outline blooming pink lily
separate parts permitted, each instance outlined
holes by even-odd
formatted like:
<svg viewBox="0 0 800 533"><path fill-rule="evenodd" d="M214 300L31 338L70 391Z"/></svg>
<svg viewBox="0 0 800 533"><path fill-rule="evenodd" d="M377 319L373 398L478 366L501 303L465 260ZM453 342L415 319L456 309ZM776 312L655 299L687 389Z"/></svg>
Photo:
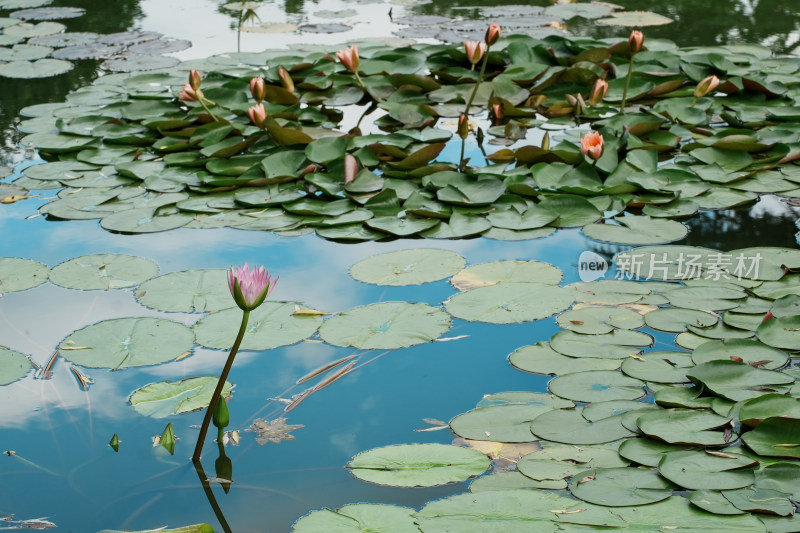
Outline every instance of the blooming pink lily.
<svg viewBox="0 0 800 533"><path fill-rule="evenodd" d="M264 100L266 92L266 85L264 79L260 77L255 77L250 80L250 87L251 93L256 102L260 104Z"/></svg>
<svg viewBox="0 0 800 533"><path fill-rule="evenodd" d="M642 32L638 30L634 30L630 33L629 40L629 44L631 55L635 55L637 53L641 50L643 44L644 36Z"/></svg>
<svg viewBox="0 0 800 533"><path fill-rule="evenodd" d="M293 81L290 75L287 70L283 68L278 68L278 74L280 78L285 89L290 92L294 93L295 87Z"/></svg>
<svg viewBox="0 0 800 533"><path fill-rule="evenodd" d="M596 81L589 99L589 104L592 106L596 106L600 104L603 100L608 90L608 83L604 80L599 77Z"/></svg>
<svg viewBox="0 0 800 533"><path fill-rule="evenodd" d="M488 47L492 45L499 39L501 32L501 27L496 24L491 24L487 30L485 36L485 41Z"/></svg>
<svg viewBox="0 0 800 533"><path fill-rule="evenodd" d="M699 82L694 91L694 98L700 98L715 90L720 83L719 77L712 75L705 78Z"/></svg>
<svg viewBox="0 0 800 533"><path fill-rule="evenodd" d="M248 114L252 123L258 127L264 130L267 116L267 112L262 101L262 103L252 106L248 110Z"/></svg>
<svg viewBox="0 0 800 533"><path fill-rule="evenodd" d="M358 172L358 164L357 160L354 156L350 154L346 154L344 161L344 181L345 185L355 180Z"/></svg>
<svg viewBox="0 0 800 533"><path fill-rule="evenodd" d="M193 88L190 83L185 83L179 95L179 99L185 101L198 101L203 95L202 91L198 89Z"/></svg>
<svg viewBox="0 0 800 533"><path fill-rule="evenodd" d="M278 278L271 280L269 273L265 270L264 266L250 268L247 262L244 266L232 267L228 273L228 282L231 293L237 305L244 311L250 311L258 307L269 295L277 283Z"/></svg>
<svg viewBox="0 0 800 533"><path fill-rule="evenodd" d="M464 43L465 51L469 61L473 65L477 64L482 58L484 56L487 46L485 42L473 41L465 41Z"/></svg>
<svg viewBox="0 0 800 533"><path fill-rule="evenodd" d="M599 132L591 131L581 138L581 151L592 159L597 160L602 156L604 147L604 140L602 135Z"/></svg>
<svg viewBox="0 0 800 533"><path fill-rule="evenodd" d="M337 52L336 53L336 57L344 64L346 68L357 74L360 63L360 60L357 46L349 46L346 48Z"/></svg>

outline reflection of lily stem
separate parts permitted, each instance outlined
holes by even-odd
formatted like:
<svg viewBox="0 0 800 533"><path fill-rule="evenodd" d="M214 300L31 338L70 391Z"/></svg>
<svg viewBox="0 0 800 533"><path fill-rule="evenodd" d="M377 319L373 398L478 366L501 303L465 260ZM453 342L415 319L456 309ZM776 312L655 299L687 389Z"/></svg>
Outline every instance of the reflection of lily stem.
<svg viewBox="0 0 800 533"><path fill-rule="evenodd" d="M241 52L240 42L241 38L241 31L243 23L244 15L244 9L241 9L237 29L237 52Z"/></svg>
<svg viewBox="0 0 800 533"><path fill-rule="evenodd" d="M369 106L367 106L365 110L361 115L355 127L360 129L360 125L363 119L377 108L377 105L375 101L372 101Z"/></svg>
<svg viewBox="0 0 800 533"><path fill-rule="evenodd" d="M207 102L212 105L216 105L213 101L209 100L202 96L198 99L198 100L204 109L211 117L214 121L215 122L219 122L219 120L211 111L206 104L206 102Z"/></svg>
<svg viewBox="0 0 800 533"><path fill-rule="evenodd" d="M249 311L244 311L240 328L232 348L229 354L210 402L202 423L197 443L192 458L195 462L199 462L208 428L210 423L218 401L220 401L221 394L228 375L233 365L234 359L242 341L246 328L249 317Z"/></svg>
<svg viewBox="0 0 800 533"><path fill-rule="evenodd" d="M486 52L485 52L478 79L467 103L464 113L469 118L469 112L480 85L482 83L488 61L489 53L489 46L487 46Z"/></svg>
<svg viewBox="0 0 800 533"><path fill-rule="evenodd" d="M213 493L202 465L199 461L195 460L194 462L194 466L202 485L203 489L216 517L223 529L224 533L233 533L225 518Z"/></svg>
<svg viewBox="0 0 800 533"><path fill-rule="evenodd" d="M629 66L626 78L623 94L621 108L620 110L624 115L625 111L626 101L633 70L634 60L635 54L632 54L629 61Z"/></svg>

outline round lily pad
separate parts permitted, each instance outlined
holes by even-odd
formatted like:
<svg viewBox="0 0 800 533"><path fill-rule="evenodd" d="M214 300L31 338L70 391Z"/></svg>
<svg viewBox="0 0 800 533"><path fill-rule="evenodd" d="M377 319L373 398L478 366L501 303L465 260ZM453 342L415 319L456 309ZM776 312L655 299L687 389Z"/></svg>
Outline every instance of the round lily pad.
<svg viewBox="0 0 800 533"><path fill-rule="evenodd" d="M423 343L436 339L450 328L451 321L448 315L439 309L422 303L393 302L383 302L355 308L327 320L320 329L319 334L324 341L337 346L351 346L362 349L394 349Z"/></svg>
<svg viewBox="0 0 800 533"><path fill-rule="evenodd" d="M98 254L78 257L60 264L53 268L50 275L50 279L53 283L67 288L82 289L110 289L134 286L155 276L158 271L157 265L149 259L133 256L113 254Z"/></svg>
<svg viewBox="0 0 800 533"><path fill-rule="evenodd" d="M673 20L653 12L645 11L619 11L611 14L612 17L597 19L596 23L604 25L628 27L638 27L662 25L672 23Z"/></svg>
<svg viewBox="0 0 800 533"><path fill-rule="evenodd" d="M613 219L620 224L591 224L583 227L582 232L588 237L599 241L623 244L641 245L648 244L659 244L671 242L681 239L687 235L688 229L683 223L661 218L651 218L647 216L623 216Z"/></svg>
<svg viewBox="0 0 800 533"><path fill-rule="evenodd" d="M739 489L722 491L724 497L740 510L750 512L763 513L771 515L784 516L788 517L794 515L795 509L787 494L775 490L752 487L747 487Z"/></svg>
<svg viewBox="0 0 800 533"><path fill-rule="evenodd" d="M740 401L758 397L767 392L772 392L784 385L789 385L794 382L794 378L787 374L777 371L756 368L744 362L719 360L721 361L711 361L696 366L688 371L687 375L693 382L702 384L706 389L721 397L734 401Z"/></svg>
<svg viewBox="0 0 800 533"><path fill-rule="evenodd" d="M534 282L549 285L556 285L561 281L563 274L559 269L549 264L537 261L522 261L506 260L472 265L455 274L451 280L451 284L457 289L462 291L506 282Z"/></svg>
<svg viewBox="0 0 800 533"><path fill-rule="evenodd" d="M373 483L398 487L433 486L465 480L482 473L490 466L490 460L482 453L476 450L449 445L437 444L412 444L388 446L374 449L356 455L347 466L358 479Z"/></svg>
<svg viewBox="0 0 800 533"><path fill-rule="evenodd" d="M451 429L458 435L466 439L503 442L530 442L537 439L530 431L530 422L546 411L553 410L549 406L525 404L505 404L478 408L455 417L450 423Z"/></svg>
<svg viewBox="0 0 800 533"><path fill-rule="evenodd" d="M142 54L130 54L107 60L102 63L101 68L115 72L133 72L172 68L178 65L181 62L176 58L169 56Z"/></svg>
<svg viewBox="0 0 800 533"><path fill-rule="evenodd" d="M34 24L28 23L21 23L10 26L4 29L4 34L27 38L54 34L63 32L66 28L66 26L60 23L47 21Z"/></svg>
<svg viewBox="0 0 800 533"><path fill-rule="evenodd" d="M569 489L573 496L594 504L612 507L639 505L645 505L663 500L671 496L673 491L672 485L655 471L650 469L627 467L618 468L599 468L576 473L569 485Z"/></svg>
<svg viewBox="0 0 800 533"><path fill-rule="evenodd" d="M226 270L220 269L197 269L170 273L146 281L135 291L137 299L142 305L167 312L203 312L216 311L236 306L227 283Z"/></svg>
<svg viewBox="0 0 800 533"><path fill-rule="evenodd" d="M637 424L642 432L653 438L666 443L682 445L723 446L739 437L733 431L727 436L723 428L729 425L731 419L700 410L684 409L671 409L663 411L645 412L637 418Z"/></svg>
<svg viewBox="0 0 800 533"><path fill-rule="evenodd" d="M689 493L688 498L691 503L700 508L709 512L720 515L739 515L745 512L737 508L719 491L705 490L697 490Z"/></svg>
<svg viewBox="0 0 800 533"><path fill-rule="evenodd" d="M52 77L69 71L73 68L73 64L67 61L45 58L33 62L27 61L15 61L3 64L0 64L0 76L11 78L28 79Z"/></svg>
<svg viewBox="0 0 800 533"><path fill-rule="evenodd" d="M33 8L47 5L51 4L53 0L0 0L0 9L7 10L14 9Z"/></svg>
<svg viewBox="0 0 800 533"><path fill-rule="evenodd" d="M717 323L719 319L716 315L709 312L690 309L670 308L662 308L646 314L644 320L648 327L662 331L673 332L679 333L687 330L687 325L706 327L712 326Z"/></svg>
<svg viewBox="0 0 800 533"><path fill-rule="evenodd" d="M573 302L572 292L561 287L536 283L508 282L469 290L455 295L445 302L445 307L449 313L458 318L470 321L476 321L500 324L518 323L542 319L568 308Z"/></svg>
<svg viewBox="0 0 800 533"><path fill-rule="evenodd" d="M775 393L767 394L745 401L740 405L738 415L741 422L751 427L756 427L765 419L770 417L783 416L791 418L800 418L800 398L793 397Z"/></svg>
<svg viewBox="0 0 800 533"><path fill-rule="evenodd" d="M82 16L85 12L83 8L67 7L40 7L16 11L11 13L9 17L27 20L37 20L41 21L48 20L54 20L74 18Z"/></svg>
<svg viewBox="0 0 800 533"><path fill-rule="evenodd" d="M543 439L566 444L599 444L615 441L634 435L622 425L620 416L610 417L592 423L582 416L583 407L576 407L575 409L565 410L556 410L545 412L532 421L531 430L535 435Z"/></svg>
<svg viewBox="0 0 800 533"><path fill-rule="evenodd" d="M191 330L182 324L165 319L147 318L122 318L107 320L88 326L74 332L59 344L60 354L66 359L81 366L93 368L108 368L116 370L130 367L154 365L177 359L191 350L194 343L194 336Z"/></svg>
<svg viewBox="0 0 800 533"><path fill-rule="evenodd" d="M365 531L407 533L420 533L412 518L415 512L413 508L382 504L360 503L346 505L336 510L326 509L312 511L299 519L293 524L291 533L313 533L323 531L334 533L359 533Z"/></svg>
<svg viewBox="0 0 800 533"><path fill-rule="evenodd" d="M557 317L557 322L562 328L584 334L600 334L609 333L616 328L623 329L636 329L644 325L644 317L633 310L617 307L600 306L602 307L584 307L564 312Z"/></svg>
<svg viewBox="0 0 800 533"><path fill-rule="evenodd" d="M16 258L0 258L0 294L8 292L20 291L35 287L47 281L50 272L48 267L38 262L26 259Z"/></svg>
<svg viewBox="0 0 800 533"><path fill-rule="evenodd" d="M134 391L128 400L136 411L144 416L150 416L156 418L162 418L176 414L180 414L207 408L218 381L218 377L208 376L187 378L176 382L166 381L151 383ZM227 380L223 387L221 400L229 398L234 386Z"/></svg>
<svg viewBox="0 0 800 533"><path fill-rule="evenodd" d="M321 317L312 315L293 315L296 304L292 302L277 302L267 301L250 313L248 324L241 346L244 350L266 350L281 346L291 345L311 336L316 332L322 322ZM237 307L211 314L197 322L193 327L198 344L214 349L229 349L233 344L242 319L242 312Z"/></svg>
<svg viewBox="0 0 800 533"><path fill-rule="evenodd" d="M656 467L666 452L681 451L686 450L686 447L659 442L648 438L632 438L626 440L621 443L618 450L620 455L626 459L645 466Z"/></svg>
<svg viewBox="0 0 800 533"><path fill-rule="evenodd" d="M464 258L458 254L446 250L428 249L414 249L385 253L365 259L353 265L350 269L350 274L357 280L367 283L373 283L379 285L399 286L420 284L440 280L451 276L463 268L465 264Z"/></svg>
<svg viewBox="0 0 800 533"><path fill-rule="evenodd" d="M742 439L749 448L760 455L771 457L780 457L800 459L800 422L800 418L791 418L781 416L765 418L755 429L744 434Z"/></svg>
<svg viewBox="0 0 800 533"><path fill-rule="evenodd" d="M626 330L615 330L610 333L594 335L576 333L572 331L560 331L551 338L550 346L559 353L573 357L580 357L618 359L628 358L632 354L638 354L643 346L650 346L654 341L651 336L641 332Z"/></svg>
<svg viewBox="0 0 800 533"><path fill-rule="evenodd" d="M690 489L706 489L721 490L741 488L753 484L754 478L753 468L758 465L758 461L742 455L725 452L716 455L702 451L673 451L665 453L658 465L659 472L665 477L680 486Z"/></svg>
<svg viewBox="0 0 800 533"><path fill-rule="evenodd" d="M613 447L591 446L550 445L521 457L517 464L519 471L531 479L540 481L565 479L593 467L601 467L606 468L627 466L627 462L621 458Z"/></svg>
<svg viewBox="0 0 800 533"><path fill-rule="evenodd" d="M643 353L636 358L630 358L623 361L621 368L626 375L645 381L657 383L687 383L686 371L693 365L689 352L660 351Z"/></svg>
<svg viewBox="0 0 800 533"><path fill-rule="evenodd" d="M613 359L589 358L579 358L567 356L553 350L548 343L541 342L535 345L523 346L509 355L509 361L516 368L529 372L540 374L563 374L582 371L599 370L617 370L620 366L620 361Z"/></svg>
<svg viewBox="0 0 800 533"><path fill-rule="evenodd" d="M759 340L770 346L792 350L800 350L800 315L792 315L772 318L762 323L757 330L757 336Z"/></svg>
<svg viewBox="0 0 800 533"><path fill-rule="evenodd" d="M725 339L706 342L694 349L692 353L692 359L696 365L719 360L737 360L768 369L776 369L784 366L788 360L788 354L782 350L767 345L755 340L747 339Z"/></svg>
<svg viewBox="0 0 800 533"><path fill-rule="evenodd" d="M7 385L25 377L33 367L33 365L28 357L21 353L4 347L0 347L0 386Z"/></svg>
<svg viewBox="0 0 800 533"><path fill-rule="evenodd" d="M638 379L632 378L616 371L606 371L598 370L559 375L548 383L548 387L551 393L563 398L580 402L597 402L613 400L634 400L644 395L644 383Z"/></svg>
<svg viewBox="0 0 800 533"><path fill-rule="evenodd" d="M470 485L470 492L499 491L504 491L520 489L547 489L554 490L565 489L567 485L566 481L561 479L555 480L546 480L538 481L525 476L518 472L501 472L482 476L473 481Z"/></svg>
<svg viewBox="0 0 800 533"><path fill-rule="evenodd" d="M166 231L184 226L193 220L192 216L180 213L173 213L161 215L156 213L155 209L148 207L139 207L116 212L101 219L101 226L110 231L125 233L150 233Z"/></svg>

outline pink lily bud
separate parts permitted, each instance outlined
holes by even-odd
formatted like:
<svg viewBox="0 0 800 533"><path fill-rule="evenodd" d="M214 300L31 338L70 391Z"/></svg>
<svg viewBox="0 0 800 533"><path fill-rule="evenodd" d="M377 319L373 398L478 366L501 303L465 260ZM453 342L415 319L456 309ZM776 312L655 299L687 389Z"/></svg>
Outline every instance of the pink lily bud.
<svg viewBox="0 0 800 533"><path fill-rule="evenodd" d="M260 306L269 295L277 283L278 277L271 283L271 278L264 266L250 268L246 262L244 266L232 267L228 273L228 282L230 291L237 305L244 311L250 311Z"/></svg>
<svg viewBox="0 0 800 533"><path fill-rule="evenodd" d="M357 72L360 64L360 60L357 47L355 46L350 46L342 50L336 51L336 57L344 64L346 68L355 73Z"/></svg>
<svg viewBox="0 0 800 533"><path fill-rule="evenodd" d="M285 89L290 92L294 93L295 87L293 81L290 75L287 70L283 68L278 68L278 74L280 78Z"/></svg>
<svg viewBox="0 0 800 533"><path fill-rule="evenodd" d="M189 83L185 83L179 95L179 99L185 101L198 101L203 95L202 91L198 89L194 89Z"/></svg>
<svg viewBox="0 0 800 533"><path fill-rule="evenodd" d="M350 154L346 154L344 161L344 183L345 185L351 182L356 178L358 171L358 163L356 158Z"/></svg>
<svg viewBox="0 0 800 533"><path fill-rule="evenodd" d="M774 318L774 316L771 311L767 311L762 320L762 323Z"/></svg>
<svg viewBox="0 0 800 533"><path fill-rule="evenodd" d="M458 121L457 132L459 136L462 140L466 140L468 136L469 132L469 124L468 117L462 113L459 117Z"/></svg>
<svg viewBox="0 0 800 533"><path fill-rule="evenodd" d="M504 115L503 113L503 109L502 105L498 103L494 103L493 105L492 103L492 111L496 119L502 119Z"/></svg>
<svg viewBox="0 0 800 533"><path fill-rule="evenodd" d="M589 102L591 106L596 106L600 104L603 100L608 90L608 84L604 79L598 78L595 83L590 97Z"/></svg>
<svg viewBox="0 0 800 533"><path fill-rule="evenodd" d="M315 163L311 163L302 171L301 176L301 177L311 173L315 172L321 168L321 166Z"/></svg>
<svg viewBox="0 0 800 533"><path fill-rule="evenodd" d="M202 80L202 77L200 72L196 70L191 70L189 76L189 83L192 88L196 91L200 89L201 84Z"/></svg>
<svg viewBox="0 0 800 533"><path fill-rule="evenodd" d="M577 98L574 95L570 94L565 94L565 98L570 105L573 106L577 106L578 100L577 102Z"/></svg>
<svg viewBox="0 0 800 533"><path fill-rule="evenodd" d="M264 79L260 77L255 77L250 80L250 87L251 93L256 102L260 104L264 100L266 92L266 85Z"/></svg>
<svg viewBox="0 0 800 533"><path fill-rule="evenodd" d="M487 30L485 36L485 41L488 46L495 44L499 38L501 33L501 27L496 24L491 24Z"/></svg>
<svg viewBox="0 0 800 533"><path fill-rule="evenodd" d="M267 113L263 103L259 103L258 105L252 106L248 109L248 114L252 123L261 129L265 129L265 122L267 117Z"/></svg>
<svg viewBox="0 0 800 533"><path fill-rule="evenodd" d="M581 151L586 155L595 160L599 159L602 156L604 147L604 140L602 135L595 131L591 131L581 138Z"/></svg>
<svg viewBox="0 0 800 533"><path fill-rule="evenodd" d="M634 55L640 51L642 47L643 43L644 37L642 32L637 30L633 30L629 37L629 46L631 54Z"/></svg>
<svg viewBox="0 0 800 533"><path fill-rule="evenodd" d="M700 98L715 90L720 83L719 77L712 75L705 78L699 82L697 86L694 91L694 98Z"/></svg>
<svg viewBox="0 0 800 533"><path fill-rule="evenodd" d="M482 58L485 52L487 47L485 42L473 41L465 41L464 44L466 54L470 63L474 65L478 63Z"/></svg>

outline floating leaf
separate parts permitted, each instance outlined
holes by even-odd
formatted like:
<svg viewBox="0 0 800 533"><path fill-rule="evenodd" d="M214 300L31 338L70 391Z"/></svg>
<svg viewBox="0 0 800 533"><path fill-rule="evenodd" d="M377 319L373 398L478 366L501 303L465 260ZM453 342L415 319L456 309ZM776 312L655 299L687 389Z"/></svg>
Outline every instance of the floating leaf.
<svg viewBox="0 0 800 533"><path fill-rule="evenodd" d="M110 289L134 286L155 276L158 271L157 265L150 260L133 256L113 254L96 254L75 258L60 264L53 268L50 275L50 280L57 285L69 288L89 290L94 289Z"/></svg>
<svg viewBox="0 0 800 533"><path fill-rule="evenodd" d="M583 227L582 231L586 236L599 241L635 245L668 243L684 238L688 232L688 228L679 222L658 218L651 218L647 216L625 216L614 219L620 225L607 223L599 224L591 224Z"/></svg>
<svg viewBox="0 0 800 533"><path fill-rule="evenodd" d="M166 381L151 383L134 391L128 400L140 415L156 418L163 418L175 414L180 414L207 408L219 378L212 376L204 376L188 378L174 382ZM227 399L231 394L233 387L231 383L226 381L222 393L222 398Z"/></svg>
<svg viewBox="0 0 800 533"><path fill-rule="evenodd" d="M620 416L615 416L592 422L583 417L583 407L577 407L573 409L548 411L534 419L531 425L531 431L538 437L555 442L580 445L589 444L600 444L614 441L634 435L622 425Z"/></svg>
<svg viewBox="0 0 800 533"><path fill-rule="evenodd" d="M596 370L559 375L548 383L548 388L550 392L560 397L574 401L583 402L599 402L613 400L636 400L644 395L644 383L637 379L629 377L617 371L610 371Z"/></svg>
<svg viewBox="0 0 800 533"><path fill-rule="evenodd" d="M37 286L47 281L50 271L46 266L38 262L26 259L14 258L0 258L0 294L8 292L12 292L26 290Z"/></svg>
<svg viewBox="0 0 800 533"><path fill-rule="evenodd" d="M137 299L142 305L168 312L207 312L230 308L235 305L228 286L225 269L198 269L170 273L149 280L141 284L135 292Z"/></svg>
<svg viewBox="0 0 800 533"><path fill-rule="evenodd" d="M450 422L450 426L454 433L466 439L505 442L529 442L536 440L536 436L531 433L530 426L531 421L543 413L552 409L550 406L530 404L507 404L481 407L457 416Z"/></svg>
<svg viewBox="0 0 800 533"><path fill-rule="evenodd" d="M465 264L464 258L458 254L446 250L426 249L415 249L413 250L404 250L382 254L368 258L357 263L350 268L350 274L356 279L362 282L394 286L415 285L440 280L451 276L463 268Z"/></svg>
<svg viewBox="0 0 800 533"><path fill-rule="evenodd" d="M744 434L742 439L748 447L760 455L770 457L800 458L800 419L784 417L770 417L765 419L754 429Z"/></svg>
<svg viewBox="0 0 800 533"><path fill-rule="evenodd" d="M336 510L324 509L312 511L299 519L294 523L291 532L296 533L312 533L322 531L345 533L357 533L365 531L392 531L398 533L420 533L411 515L416 511L412 508L381 504L360 503L346 505Z"/></svg>
<svg viewBox="0 0 800 533"><path fill-rule="evenodd" d="M612 13L610 18L604 18L595 20L598 24L614 26L631 27L639 27L663 25L673 22L673 20L655 13L647 11L620 11Z"/></svg>
<svg viewBox="0 0 800 533"><path fill-rule="evenodd" d="M539 320L566 309L573 301L571 292L561 287L532 282L530 283L507 282L469 290L455 295L445 302L445 307L451 315L465 320L507 324Z"/></svg>
<svg viewBox="0 0 800 533"><path fill-rule="evenodd" d="M664 454L658 465L659 472L669 480L685 488L692 489L702 489L721 490L741 488L753 484L754 478L753 468L758 465L758 461L743 455L727 453L723 455L715 455L701 451L671 451Z"/></svg>
<svg viewBox="0 0 800 533"><path fill-rule="evenodd" d="M507 282L532 282L550 285L556 285L561 281L563 274L559 269L549 264L537 261L510 261L497 261L472 265L454 274L450 282L455 288L461 291Z"/></svg>
<svg viewBox="0 0 800 533"><path fill-rule="evenodd" d="M734 441L737 437L736 433L731 433L727 438L722 428L730 423L730 419L711 413L686 409L672 409L665 411L646 412L637 418L637 424L642 432L653 438L670 444L687 445L722 446Z"/></svg>
<svg viewBox="0 0 800 533"><path fill-rule="evenodd" d="M0 386L7 385L25 377L33 367L33 365L28 357L21 353L4 347L0 347Z"/></svg>
<svg viewBox="0 0 800 533"><path fill-rule="evenodd" d="M569 489L573 496L594 504L615 507L637 505L644 505L660 501L672 496L673 488L669 482L650 469L632 468L621 467L586 470L575 475L569 485Z"/></svg>

